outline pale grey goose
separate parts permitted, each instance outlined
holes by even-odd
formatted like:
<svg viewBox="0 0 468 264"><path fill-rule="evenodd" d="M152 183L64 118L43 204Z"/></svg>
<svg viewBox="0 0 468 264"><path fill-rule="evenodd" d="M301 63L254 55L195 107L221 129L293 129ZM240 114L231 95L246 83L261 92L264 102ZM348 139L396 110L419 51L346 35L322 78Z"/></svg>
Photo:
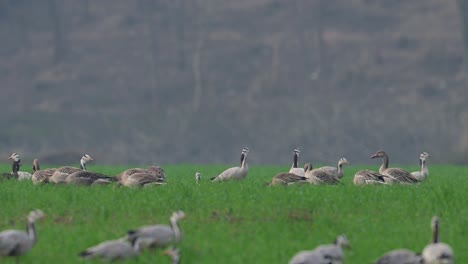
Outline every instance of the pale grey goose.
<svg viewBox="0 0 468 264"><path fill-rule="evenodd" d="M9 256L18 257L26 253L36 244L37 240L37 235L35 227L35 222L40 219L45 215L41 210L37 209L30 212L28 216L28 223L26 231L16 230L7 230L0 233L0 256Z"/></svg>
<svg viewBox="0 0 468 264"><path fill-rule="evenodd" d="M327 184L341 184L340 180L338 178L335 174L328 172L324 170L316 169L312 169L312 167L311 163L306 163L304 167L305 171L305 178L306 176L308 182L316 185Z"/></svg>
<svg viewBox="0 0 468 264"><path fill-rule="evenodd" d="M386 184L385 179L386 176L374 171L368 170L359 170L361 171L356 172L353 179L353 183L356 185L377 184Z"/></svg>
<svg viewBox="0 0 468 264"><path fill-rule="evenodd" d="M327 166L317 168L317 170L322 170L333 174L339 179L340 179L344 176L344 172L343 165L348 165L350 164L348 160L346 158L342 158L338 160L337 167Z"/></svg>
<svg viewBox="0 0 468 264"><path fill-rule="evenodd" d="M420 163L420 167L421 167L420 171L411 172L411 173L418 181L422 181L426 180L429 175L429 171L427 163L428 158L431 156L426 152L424 152L420 154L420 160L419 158Z"/></svg>
<svg viewBox="0 0 468 264"><path fill-rule="evenodd" d="M335 240L334 244L329 244L318 246L314 250L310 251L302 251L298 253L290 260L289 264L302 264L300 263L315 264L317 263L322 264L343 264L345 258L343 250L343 247L350 247L349 241L345 235L339 235Z"/></svg>
<svg viewBox="0 0 468 264"><path fill-rule="evenodd" d="M300 152L300 151L297 147L293 152L293 163L289 171L289 173L292 173L301 176L305 176L305 173L304 168L298 167L298 159Z"/></svg>
<svg viewBox="0 0 468 264"><path fill-rule="evenodd" d="M179 242L182 238L182 233L179 226L178 222L185 217L185 213L180 210L173 213L170 218L170 226L161 224L155 225L144 226L137 229L128 231L128 236L129 241L137 237L141 248L159 248L164 247L170 244L175 242Z"/></svg>
<svg viewBox="0 0 468 264"><path fill-rule="evenodd" d="M386 175L385 181L388 183L417 183L418 181L412 174L400 168L389 168L389 160L388 156L385 151L380 150L370 157L373 159L376 158L383 158L383 162L381 166L380 165L379 173L383 175Z"/></svg>
<svg viewBox="0 0 468 264"><path fill-rule="evenodd" d="M421 255L417 254L410 250L406 249L397 249L388 252L378 259L374 264L424 264L423 259Z"/></svg>
<svg viewBox="0 0 468 264"><path fill-rule="evenodd" d="M86 164L93 160L93 159L90 155L86 154L85 153L80 160L80 168L79 168L68 166L61 167L56 170L49 179L49 182L58 184L59 183L66 183L66 180L69 175L75 172L81 171L85 171L86 169Z"/></svg>
<svg viewBox="0 0 468 264"><path fill-rule="evenodd" d="M135 238L127 242L125 239L110 240L102 242L95 246L89 248L79 254L80 257L87 259L100 259L106 261L111 261L122 260L132 258L138 256L140 251L138 239Z"/></svg>
<svg viewBox="0 0 468 264"><path fill-rule="evenodd" d="M439 231L439 218L436 216L434 216L431 221L432 227L433 238L432 242L423 249L422 255L426 264L454 264L454 254L452 249L447 243L440 242Z"/></svg>
<svg viewBox="0 0 468 264"><path fill-rule="evenodd" d="M233 179L237 180L241 180L245 178L246 177L248 173L247 154L249 153L249 149L245 146L242 150L241 155L241 162L240 166L227 169L217 176L210 179L213 181L221 181Z"/></svg>

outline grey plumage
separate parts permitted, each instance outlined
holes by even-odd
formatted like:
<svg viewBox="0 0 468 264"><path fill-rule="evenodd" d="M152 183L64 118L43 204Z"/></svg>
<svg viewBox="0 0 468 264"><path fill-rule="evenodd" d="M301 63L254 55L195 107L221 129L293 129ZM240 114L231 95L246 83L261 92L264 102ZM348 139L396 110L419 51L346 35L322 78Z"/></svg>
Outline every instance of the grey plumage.
<svg viewBox="0 0 468 264"><path fill-rule="evenodd" d="M67 184L84 185L89 186L87 185L91 185L110 184L113 180L113 178L102 174L88 171L84 171L80 170L80 171L75 172L68 175L65 181Z"/></svg>
<svg viewBox="0 0 468 264"><path fill-rule="evenodd" d="M273 178L271 182L271 185L288 185L300 182L306 182L307 178L303 176L300 176L296 174L292 173L277 173Z"/></svg>
<svg viewBox="0 0 468 264"><path fill-rule="evenodd" d="M249 149L246 147L244 147L241 153L241 165L237 167L232 167L222 172L222 173L215 177L211 178L212 181L221 181L234 179L235 180L240 180L244 179L247 175L248 173L247 154L249 153Z"/></svg>
<svg viewBox="0 0 468 264"><path fill-rule="evenodd" d="M40 168L40 164L38 159L34 159L33 162L33 169L34 173L32 175L31 179L34 184L48 183L49 182L49 178L52 176L56 169L57 168L52 168L41 170Z"/></svg>
<svg viewBox="0 0 468 264"><path fill-rule="evenodd" d="M122 260L132 258L138 256L140 248L137 238L130 241L127 241L123 239L118 240L111 240L105 241L95 246L89 248L79 254L80 257L87 259L100 259L106 261L111 261Z"/></svg>
<svg viewBox="0 0 468 264"><path fill-rule="evenodd" d="M420 167L421 167L420 171L411 172L411 173L418 181L422 181L426 180L429 175L429 171L427 163L428 158L431 156L426 152L424 152L420 154L419 162L420 160Z"/></svg>
<svg viewBox="0 0 468 264"><path fill-rule="evenodd" d="M386 184L385 179L386 176L374 171L368 170L359 170L361 171L356 172L353 179L353 183L356 185L377 184Z"/></svg>
<svg viewBox="0 0 468 264"><path fill-rule="evenodd" d="M140 244L140 248L161 248L166 246L172 243L180 241L182 238L182 233L178 224L179 220L183 219L185 217L185 213L181 210L174 212L170 218L170 226L161 224L155 225L144 226L134 230L130 230L127 236L129 240L137 238Z"/></svg>
<svg viewBox="0 0 468 264"><path fill-rule="evenodd" d="M417 254L410 250L406 249L398 249L388 252L378 259L374 264L424 264L422 256Z"/></svg>
<svg viewBox="0 0 468 264"><path fill-rule="evenodd" d="M165 170L158 166L151 166L146 169L140 168L134 168L126 170L119 174L115 178L119 183L125 186L132 187L136 187L165 184L166 182Z"/></svg>
<svg viewBox="0 0 468 264"><path fill-rule="evenodd" d="M333 244L320 245L311 251L302 251L298 253L290 260L289 264L343 264L345 258L343 250L343 247L350 247L349 241L345 235L339 235L335 240Z"/></svg>
<svg viewBox="0 0 468 264"><path fill-rule="evenodd" d="M386 176L385 181L387 183L417 183L418 181L413 175L406 171L400 168L389 168L389 160L388 156L385 152L381 150L371 156L372 159L377 158L383 158L383 162L379 169L379 173Z"/></svg>
<svg viewBox="0 0 468 264"><path fill-rule="evenodd" d="M341 182L340 181L336 175L325 170L316 169L312 169L312 165L310 163L306 163L305 168L305 178L306 176L308 182L316 185L327 184L335 185L336 184L341 184Z"/></svg>
<svg viewBox="0 0 468 264"><path fill-rule="evenodd" d="M447 244L440 241L439 232L439 218L436 216L434 216L431 221L431 224L433 236L432 242L423 249L422 255L426 264L454 264L454 254L452 248Z"/></svg>
<svg viewBox="0 0 468 264"><path fill-rule="evenodd" d="M64 166L57 169L52 175L49 179L49 182L57 184L62 183L66 183L66 180L69 175L76 172L82 171L86 171L86 164L89 162L94 160L90 155L86 154L80 159L80 168L73 167L69 166Z"/></svg>
<svg viewBox="0 0 468 264"><path fill-rule="evenodd" d="M26 231L18 230L7 230L0 233L0 256L13 256L17 257L23 255L29 251L36 244L37 240L37 236L35 226L35 222L40 219L45 215L41 210L37 209L30 212L28 216L28 223Z"/></svg>
<svg viewBox="0 0 468 264"><path fill-rule="evenodd" d="M343 165L348 165L350 164L348 160L346 158L342 158L338 160L337 167L327 166L321 167L316 170L318 170L327 171L325 172L330 173L337 177L339 179L340 179L344 176L344 172Z"/></svg>

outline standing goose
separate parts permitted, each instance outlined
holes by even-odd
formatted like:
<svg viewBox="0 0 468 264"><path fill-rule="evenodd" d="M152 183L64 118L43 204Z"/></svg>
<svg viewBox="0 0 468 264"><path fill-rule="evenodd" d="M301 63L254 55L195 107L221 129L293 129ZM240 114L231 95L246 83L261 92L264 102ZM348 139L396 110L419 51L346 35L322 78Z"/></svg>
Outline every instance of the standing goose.
<svg viewBox="0 0 468 264"><path fill-rule="evenodd" d="M9 159L13 160L13 164L12 169L13 170L12 174L19 180L27 180L31 179L32 175L31 173L22 171L19 171L21 164L22 166L20 157L17 153L13 153L9 158Z"/></svg>
<svg viewBox="0 0 468 264"><path fill-rule="evenodd" d="M454 264L454 256L452 248L447 244L440 242L439 235L439 218L436 216L434 216L431 222L432 226L433 238L432 243L426 246L423 251L422 254L425 264Z"/></svg>
<svg viewBox="0 0 468 264"><path fill-rule="evenodd" d="M424 264L422 256L419 255L410 250L406 249L398 249L388 252L377 260L374 264Z"/></svg>
<svg viewBox="0 0 468 264"><path fill-rule="evenodd" d="M383 158L383 162L381 166L380 165L379 173L388 177L385 178L386 183L416 183L418 182L416 178L410 173L400 168L388 168L389 164L389 160L388 156L385 152L381 150L371 156L372 159L377 158Z"/></svg>
<svg viewBox="0 0 468 264"><path fill-rule="evenodd" d="M298 253L290 260L289 264L331 264L329 263L338 264L344 264L344 256L343 247L350 247L349 241L345 235L338 236L333 244L322 245L317 247L311 251L302 251Z"/></svg>
<svg viewBox="0 0 468 264"><path fill-rule="evenodd" d="M159 225L144 226L137 229L128 231L128 235L127 236L129 240L137 238L139 242L142 249L147 248L153 248L157 247L161 248L175 242L179 242L182 238L182 234L178 224L178 221L184 218L186 214L180 210L175 212L174 212L170 218L170 226L158 224Z"/></svg>
<svg viewBox="0 0 468 264"><path fill-rule="evenodd" d="M340 180L332 173L328 172L324 170L316 169L312 169L312 167L311 163L306 163L304 167L305 171L305 178L306 176L308 182L316 185L327 184L341 184Z"/></svg>
<svg viewBox="0 0 468 264"><path fill-rule="evenodd" d="M171 263L174 264L179 264L180 262L180 250L177 248L172 247L163 252L165 253L163 254L170 256L172 261Z"/></svg>
<svg viewBox="0 0 468 264"><path fill-rule="evenodd" d="M195 177L197 184L200 184L201 178L201 173L197 172L195 173Z"/></svg>
<svg viewBox="0 0 468 264"><path fill-rule="evenodd" d="M68 166L61 167L57 169L49 179L49 182L58 184L59 183L66 183L66 180L69 175L75 172L86 170L86 164L89 162L93 161L93 159L90 155L86 154L81 158L80 163L80 168L79 168Z"/></svg>
<svg viewBox="0 0 468 264"><path fill-rule="evenodd" d="M359 170L361 171L356 172L353 179L353 183L356 185L377 184L386 184L385 180L385 176L377 172L369 170Z"/></svg>
<svg viewBox="0 0 468 264"><path fill-rule="evenodd" d="M232 167L228 169L227 169L217 176L210 179L213 181L220 181L233 179L240 180L244 179L247 175L248 173L247 154L249 153L249 149L245 146L242 150L241 155L241 165L238 167Z"/></svg>
<svg viewBox="0 0 468 264"><path fill-rule="evenodd" d="M293 162L292 166L289 171L289 173L292 173L301 176L305 176L305 173L304 168L299 168L298 165L298 159L300 152L300 151L297 147L295 150L294 148Z"/></svg>
<svg viewBox="0 0 468 264"><path fill-rule="evenodd" d="M56 168L53 168L41 170L40 167L39 161L38 159L34 159L33 162L33 170L34 172L31 178L33 183L36 184L44 183L48 183L50 178L56 170Z"/></svg>
<svg viewBox="0 0 468 264"><path fill-rule="evenodd" d="M307 180L307 178L303 176L300 176L296 174L292 173L278 173L278 174L274 176L271 182L271 185L288 185L300 182L306 182Z"/></svg>
<svg viewBox="0 0 468 264"><path fill-rule="evenodd" d="M431 156L426 152L424 152L420 154L420 162L421 170L419 171L411 172L411 173L418 181L422 181L426 180L429 175L429 171L427 165L427 159Z"/></svg>
<svg viewBox="0 0 468 264"><path fill-rule="evenodd" d="M338 162L337 167L327 166L321 167L317 169L323 170L330 173L334 174L338 179L341 179L344 175L343 165L348 165L350 164L347 160L346 158L341 158Z"/></svg>
<svg viewBox="0 0 468 264"><path fill-rule="evenodd" d="M37 236L35 226L35 222L40 219L45 215L41 210L37 209L30 212L28 216L28 223L26 231L16 230L7 230L0 233L0 255L5 257L10 256L18 257L28 252L36 244L37 240Z"/></svg>
<svg viewBox="0 0 468 264"><path fill-rule="evenodd" d="M111 261L122 260L132 258L138 256L140 251L139 244L136 237L129 242L125 240L111 240L105 241L95 246L89 248L79 254L79 256L85 259L93 259L97 258L106 261Z"/></svg>

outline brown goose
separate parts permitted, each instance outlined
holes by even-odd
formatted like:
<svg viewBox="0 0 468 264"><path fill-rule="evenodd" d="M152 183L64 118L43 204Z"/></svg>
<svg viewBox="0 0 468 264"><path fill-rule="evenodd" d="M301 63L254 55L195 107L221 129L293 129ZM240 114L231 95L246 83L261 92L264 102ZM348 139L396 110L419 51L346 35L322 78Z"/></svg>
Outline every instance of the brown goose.
<svg viewBox="0 0 468 264"><path fill-rule="evenodd" d="M371 156L372 159L377 158L383 158L383 162L381 166L380 165L379 173L388 177L385 178L385 182L388 183L416 183L418 182L416 178L408 172L400 168L389 168L389 160L388 155L383 151L381 150Z"/></svg>
<svg viewBox="0 0 468 264"><path fill-rule="evenodd" d="M353 183L356 185L377 184L386 184L385 180L386 176L374 171L368 170L361 170L357 172L356 172L353 179Z"/></svg>
<svg viewBox="0 0 468 264"><path fill-rule="evenodd" d="M452 248L447 244L440 242L439 235L439 218L436 216L434 216L431 222L432 226L433 238L432 243L425 247L422 253L425 263L444 264L454 264L454 254Z"/></svg>
<svg viewBox="0 0 468 264"><path fill-rule="evenodd" d="M306 176L308 182L314 184L318 185L325 184L333 184L331 185L337 184L341 184L341 183L337 176L336 176L332 173L328 172L325 170L316 169L312 169L312 165L310 163L306 163L304 169L305 167L305 178Z"/></svg>
<svg viewBox="0 0 468 264"><path fill-rule="evenodd" d="M152 185L158 185L166 183L166 178L164 169L159 166L151 166L146 169L140 168L134 168L126 170L119 174L114 178L122 185L132 187L138 187Z"/></svg>
<svg viewBox="0 0 468 264"><path fill-rule="evenodd" d="M39 161L38 159L34 159L33 162L33 170L34 172L31 178L33 183L36 184L44 183L48 183L49 179L56 170L56 168L53 168L41 170L40 167Z"/></svg>
<svg viewBox="0 0 468 264"><path fill-rule="evenodd" d="M304 176L300 176L296 174L292 173L288 173L284 172L285 173L279 173L273 177L272 182L271 180L271 185L288 185L300 182L306 182L307 180L308 179Z"/></svg>
<svg viewBox="0 0 468 264"><path fill-rule="evenodd" d="M69 175L75 172L86 170L86 164L91 161L93 161L93 159L90 155L86 154L81 158L80 163L80 168L79 168L68 166L61 167L56 170L49 179L49 182L58 184L59 183L66 183L66 180Z"/></svg>
<svg viewBox="0 0 468 264"><path fill-rule="evenodd" d="M318 168L318 169L326 171L333 174L339 179L341 179L344 175L343 165L348 165L350 164L346 158L341 158L338 162L337 167L327 166L322 167Z"/></svg>
<svg viewBox="0 0 468 264"><path fill-rule="evenodd" d="M298 159L300 152L300 151L297 147L295 150L294 148L293 163L289 171L289 173L292 173L301 176L305 176L305 173L304 168L302 168L298 167Z"/></svg>
<svg viewBox="0 0 468 264"><path fill-rule="evenodd" d="M245 146L242 150L241 155L241 162L240 166L227 169L217 176L210 179L213 181L221 181L234 179L236 180L240 180L244 179L247 175L248 173L247 154L249 153L249 149Z"/></svg>

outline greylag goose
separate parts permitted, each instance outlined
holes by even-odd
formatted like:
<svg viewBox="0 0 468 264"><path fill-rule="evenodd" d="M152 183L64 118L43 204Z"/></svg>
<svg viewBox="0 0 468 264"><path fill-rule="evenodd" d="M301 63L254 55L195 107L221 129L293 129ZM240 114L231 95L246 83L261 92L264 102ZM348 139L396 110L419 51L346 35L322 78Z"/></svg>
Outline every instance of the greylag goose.
<svg viewBox="0 0 468 264"><path fill-rule="evenodd" d="M439 218L436 216L434 216L431 222L432 226L433 238L432 243L426 246L423 250L422 255L425 262L423 263L432 264L454 264L454 254L452 248L447 244L440 242L439 235Z"/></svg>
<svg viewBox="0 0 468 264"><path fill-rule="evenodd" d="M197 172L195 174L195 179L198 185L200 183L201 179L201 173Z"/></svg>
<svg viewBox="0 0 468 264"><path fill-rule="evenodd" d="M289 171L289 173L292 173L301 176L305 176L305 173L304 168L302 168L298 167L298 159L300 152L300 151L297 147L295 150L294 148L293 163Z"/></svg>
<svg viewBox="0 0 468 264"><path fill-rule="evenodd" d="M70 174L65 180L66 184L85 185L87 186L92 185L105 185L110 184L113 180L113 178L109 176L98 173L81 170Z"/></svg>
<svg viewBox="0 0 468 264"><path fill-rule="evenodd" d="M241 162L240 166L227 169L217 176L210 179L213 181L221 181L233 179L240 180L244 179L247 175L248 173L247 154L249 153L249 149L245 146L242 150L241 155Z"/></svg>
<svg viewBox="0 0 468 264"><path fill-rule="evenodd" d="M178 224L179 220L183 219L185 217L185 213L180 210L175 212L174 212L170 218L170 226L160 224L156 225L144 226L137 229L128 231L128 235L127 236L129 240L137 238L139 242L142 249L147 248L153 248L157 247L161 248L166 246L174 242L179 242L182 238L182 234Z"/></svg>
<svg viewBox="0 0 468 264"><path fill-rule="evenodd" d="M174 264L179 264L180 262L180 250L177 248L172 247L164 251L164 254L170 256L171 258L171 263Z"/></svg>
<svg viewBox="0 0 468 264"><path fill-rule="evenodd" d="M139 244L136 237L130 241L122 240L123 239L105 241L95 246L91 247L80 253L79 252L79 256L85 259L99 259L112 262L112 261L121 260L132 258L138 256L140 251Z"/></svg>
<svg viewBox="0 0 468 264"><path fill-rule="evenodd" d="M165 184L166 180L165 171L159 166L151 166L145 169L143 168L134 168L128 169L117 175L115 178L120 184L131 187L138 186L142 186L158 184Z"/></svg>
<svg viewBox="0 0 468 264"><path fill-rule="evenodd" d="M337 167L327 166L321 167L317 169L322 170L333 174L339 179L341 179L344 175L343 165L348 165L350 164L346 158L341 158L338 162Z"/></svg>
<svg viewBox="0 0 468 264"><path fill-rule="evenodd" d="M34 159L33 162L33 170L34 172L31 178L31 179L34 184L47 183L48 183L49 179L52 175L55 172L56 168L52 168L41 170L40 167L39 161L38 159Z"/></svg>
<svg viewBox="0 0 468 264"><path fill-rule="evenodd" d="M13 153L8 159L9 159L13 160L13 164L12 168L13 170L12 174L19 180L27 180L31 179L32 175L31 173L22 171L19 171L21 164L22 166L20 157L17 153Z"/></svg>
<svg viewBox="0 0 468 264"><path fill-rule="evenodd" d="M310 163L306 163L304 167L305 171L305 178L306 176L308 182L314 184L318 185L325 184L339 184L341 183L339 179L332 173L328 172L324 170L316 169L312 169L312 165Z"/></svg>
<svg viewBox="0 0 468 264"><path fill-rule="evenodd" d="M300 176L296 174L292 173L277 173L273 178L271 182L271 185L288 185L301 182L307 182L307 178L304 176Z"/></svg>
<svg viewBox="0 0 468 264"><path fill-rule="evenodd" d="M45 215L41 210L37 209L30 212L28 216L28 223L26 231L18 230L7 230L0 233L0 255L5 257L9 256L18 257L28 252L36 244L37 240L37 235L35 227L35 222L40 219Z"/></svg>
<svg viewBox="0 0 468 264"><path fill-rule="evenodd" d="M411 172L411 173L418 181L422 181L426 180L429 175L429 172L427 164L427 159L432 155L430 155L426 152L424 152L420 154L420 162L421 170L419 171Z"/></svg>
<svg viewBox="0 0 468 264"><path fill-rule="evenodd" d="M302 251L298 253L290 260L289 264L297 264L308 263L313 264L318 263L329 264L327 263L339 264L343 264L345 256L344 257L343 247L350 247L349 241L345 235L338 236L333 244L329 244L318 246L314 250L310 251Z"/></svg>
<svg viewBox="0 0 468 264"><path fill-rule="evenodd" d="M398 249L388 252L377 260L374 264L424 264L422 256L419 255L410 250L406 249Z"/></svg>
<svg viewBox="0 0 468 264"><path fill-rule="evenodd" d="M383 162L381 166L380 165L379 173L388 177L385 178L386 183L416 183L418 182L416 178L410 173L400 168L389 168L389 160L388 156L385 152L381 150L371 156L372 159L377 158L383 158Z"/></svg>
<svg viewBox="0 0 468 264"><path fill-rule="evenodd" d="M377 184L386 184L385 179L386 176L374 171L368 170L359 170L361 171L356 172L353 179L353 183L356 185Z"/></svg>
<svg viewBox="0 0 468 264"><path fill-rule="evenodd" d="M86 164L89 162L93 161L93 159L90 155L86 154L80 159L80 168L79 168L68 166L61 167L56 170L49 179L49 182L58 184L59 183L66 183L66 180L69 175L75 172L84 171L86 171Z"/></svg>

